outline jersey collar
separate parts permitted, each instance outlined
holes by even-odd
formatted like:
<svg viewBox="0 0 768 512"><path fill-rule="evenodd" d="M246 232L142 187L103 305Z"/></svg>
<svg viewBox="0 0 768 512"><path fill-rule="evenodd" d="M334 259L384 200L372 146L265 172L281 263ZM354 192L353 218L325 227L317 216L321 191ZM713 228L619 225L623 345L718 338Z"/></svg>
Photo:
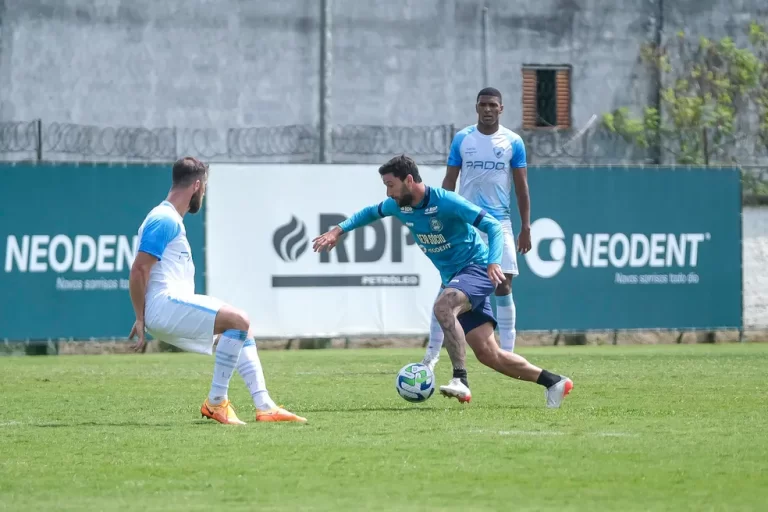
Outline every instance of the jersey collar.
<svg viewBox="0 0 768 512"><path fill-rule="evenodd" d="M414 206L413 208L416 209L423 209L429 206L429 204L431 197L431 187L427 186L425 186L425 193L423 198L419 205Z"/></svg>

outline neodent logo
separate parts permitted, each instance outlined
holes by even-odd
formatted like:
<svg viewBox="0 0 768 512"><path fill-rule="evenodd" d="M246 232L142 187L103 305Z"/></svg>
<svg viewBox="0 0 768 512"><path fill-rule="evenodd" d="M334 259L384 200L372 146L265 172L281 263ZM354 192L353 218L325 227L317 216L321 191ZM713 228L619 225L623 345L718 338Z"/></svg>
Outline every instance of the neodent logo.
<svg viewBox="0 0 768 512"><path fill-rule="evenodd" d="M650 267L655 268L697 266L700 244L711 239L710 233L630 233L600 233L574 234L568 248L564 232L557 222L548 218L540 218L531 225L531 249L526 255L526 262L531 271L536 275L543 278L552 278L560 272L568 259L570 253L570 267L615 268L632 267L630 268Z"/></svg>
<svg viewBox="0 0 768 512"><path fill-rule="evenodd" d="M136 254L138 239L137 235L130 238L124 235L100 235L95 238L87 235L75 235L74 240L62 233L52 237L48 235L24 235L18 238L13 235L7 236L4 272L12 272L14 268L20 272L46 272L50 269L58 274L70 271L79 272L88 272L94 269L98 272L119 272L130 269Z"/></svg>

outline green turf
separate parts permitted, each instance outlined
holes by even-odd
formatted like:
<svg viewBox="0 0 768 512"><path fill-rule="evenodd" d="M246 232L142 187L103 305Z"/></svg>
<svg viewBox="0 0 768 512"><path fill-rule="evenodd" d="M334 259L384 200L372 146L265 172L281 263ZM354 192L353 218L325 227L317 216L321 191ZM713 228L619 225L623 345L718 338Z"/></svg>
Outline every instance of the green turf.
<svg viewBox="0 0 768 512"><path fill-rule="evenodd" d="M764 510L768 507L768 345L733 344L709 346L575 347L520 348L519 352L535 363L573 377L575 388L560 410L545 410L542 387L505 378L480 366L469 353L473 402L464 406L437 395L422 405L411 405L395 395L394 374L404 364L421 359L422 350L369 350L261 351L270 390L276 400L311 420L307 425L254 423L252 403L239 376L234 376L229 393L247 427L225 427L200 418L199 407L207 393L213 359L194 355L0 357L0 441L0 510L258 510L396 510L400 511L467 510L647 511ZM448 381L450 369L445 352L437 369L438 384Z"/></svg>

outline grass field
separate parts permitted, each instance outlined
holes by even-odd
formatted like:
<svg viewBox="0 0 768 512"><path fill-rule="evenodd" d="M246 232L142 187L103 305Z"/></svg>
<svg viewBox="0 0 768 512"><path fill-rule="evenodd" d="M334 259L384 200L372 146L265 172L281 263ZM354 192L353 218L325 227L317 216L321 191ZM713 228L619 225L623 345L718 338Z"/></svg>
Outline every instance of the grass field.
<svg viewBox="0 0 768 512"><path fill-rule="evenodd" d="M22 357L0 357L0 441L0 510L260 510L396 510L400 511L461 510L649 511L764 510L768 507L768 345L716 345L520 348L520 353L543 367L570 375L576 386L560 410L545 409L543 387L509 380L480 366L469 353L473 403L463 405L436 395L422 405L411 405L395 395L394 373L405 363L421 360L422 350L376 350L261 351L269 388L275 400L309 419L309 424L255 424L251 400L239 376L234 376L229 393L247 427L229 427L202 420L198 411L208 389L213 358L188 354ZM438 385L449 380L450 367L445 351L437 370Z"/></svg>

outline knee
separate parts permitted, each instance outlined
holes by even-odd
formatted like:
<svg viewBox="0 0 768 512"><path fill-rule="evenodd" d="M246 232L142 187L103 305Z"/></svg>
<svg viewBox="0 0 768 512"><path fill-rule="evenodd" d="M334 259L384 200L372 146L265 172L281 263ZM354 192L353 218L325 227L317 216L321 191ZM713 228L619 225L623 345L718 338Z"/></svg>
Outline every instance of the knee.
<svg viewBox="0 0 768 512"><path fill-rule="evenodd" d="M434 315L438 322L441 326L452 325L455 320L455 316L452 308L447 302L442 300L438 300L434 305L433 310Z"/></svg>
<svg viewBox="0 0 768 512"><path fill-rule="evenodd" d="M233 328L243 331L248 332L250 328L250 320L248 316L244 311L240 310L236 310L235 314L233 318Z"/></svg>
<svg viewBox="0 0 768 512"><path fill-rule="evenodd" d="M219 327L217 331L221 332L232 329L249 332L250 328L250 320L246 312L230 306L225 306L220 312L216 322Z"/></svg>
<svg viewBox="0 0 768 512"><path fill-rule="evenodd" d="M497 286L495 292L495 296L503 296L511 294L512 289L511 286L511 280L507 279Z"/></svg>

